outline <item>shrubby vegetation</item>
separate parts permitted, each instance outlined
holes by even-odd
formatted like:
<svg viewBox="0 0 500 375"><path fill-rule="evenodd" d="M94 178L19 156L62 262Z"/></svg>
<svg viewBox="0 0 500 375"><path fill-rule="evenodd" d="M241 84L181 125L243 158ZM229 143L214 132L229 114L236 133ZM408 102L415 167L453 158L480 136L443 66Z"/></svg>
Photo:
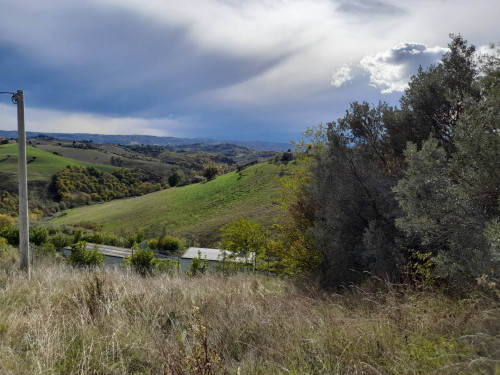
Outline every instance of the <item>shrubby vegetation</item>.
<svg viewBox="0 0 500 375"><path fill-rule="evenodd" d="M149 373L197 374L208 368L212 374L234 373L249 374L349 374L353 373L396 374L494 374L498 369L498 303L477 292L459 300L436 291L418 290L391 284L366 284L345 290L342 294L328 294L311 284L297 285L284 278L271 278L251 275L182 277L163 275L145 278L130 272L107 269L89 271L72 268L65 264L35 267L30 281L10 262L17 254L0 246L0 283L2 290L0 333L0 372L8 374L116 374Z"/></svg>
<svg viewBox="0 0 500 375"><path fill-rule="evenodd" d="M148 245L152 249L154 249L161 250L167 252L174 253L182 248L182 243L181 239L178 238L170 235L166 235L161 237L160 237L157 242L157 247L152 247L154 244L154 242Z"/></svg>
<svg viewBox="0 0 500 375"><path fill-rule="evenodd" d="M282 257L289 271L304 274L313 270L320 275L323 285L334 288L362 280L367 274L402 278L409 265L428 268L430 277L451 287L462 288L475 284L478 277L485 277L494 280L500 276L498 251L500 178L498 159L500 152L500 53L498 49L478 62L475 51L460 35L451 35L450 50L438 65L419 70L411 79L398 107L391 107L384 103L375 104L353 102L342 119L309 131L304 141L297 145L298 160L292 176L285 185L288 196L283 201L283 215L278 225Z"/></svg>
<svg viewBox="0 0 500 375"><path fill-rule="evenodd" d="M209 262L207 259L203 258L200 251L198 251L198 257L194 257L190 263L190 267L188 273L191 276L197 276L205 274L208 270Z"/></svg>
<svg viewBox="0 0 500 375"><path fill-rule="evenodd" d="M81 241L71 246L71 252L68 260L71 265L76 267L87 268L91 268L99 266L104 264L105 256L99 252L97 245L94 245L94 249L87 249L87 244L85 241Z"/></svg>
<svg viewBox="0 0 500 375"><path fill-rule="evenodd" d="M132 254L127 258L124 259L125 264L131 266L133 270L142 276L147 276L152 274L155 265L155 261L154 252L150 250L146 249L139 249L137 246L137 242L134 245Z"/></svg>
<svg viewBox="0 0 500 375"><path fill-rule="evenodd" d="M4 215L17 215L18 209L18 199L17 195L12 194L7 191L3 190L4 191L0 191L0 213Z"/></svg>
<svg viewBox="0 0 500 375"><path fill-rule="evenodd" d="M15 221L14 220L10 215L2 214L0 214L0 228L6 227L13 226Z"/></svg>
<svg viewBox="0 0 500 375"><path fill-rule="evenodd" d="M203 172L203 177L204 177L209 181L215 178L219 173L219 169L216 165L212 164L205 166Z"/></svg>
<svg viewBox="0 0 500 375"><path fill-rule="evenodd" d="M131 255L124 259L125 264L131 267L135 272L144 277L156 274L171 274L171 275L179 273L179 261L172 259L164 259L156 258L153 251L148 249L139 249L136 242L133 247L134 249Z"/></svg>
<svg viewBox="0 0 500 375"><path fill-rule="evenodd" d="M236 256L248 259L253 254L255 255L255 259L258 258L264 254L266 250L266 244L269 234L268 230L260 223L252 220L241 218L227 224L221 228L222 236L222 248L231 252Z"/></svg>
<svg viewBox="0 0 500 375"><path fill-rule="evenodd" d="M92 167L88 167L68 166L57 173L52 180L52 188L58 200L79 205L92 202L106 201L114 199L145 194L160 190L162 187L161 181L155 180L152 181L148 180L148 176L138 171L134 171L126 169L117 169L110 173L101 172Z"/></svg>

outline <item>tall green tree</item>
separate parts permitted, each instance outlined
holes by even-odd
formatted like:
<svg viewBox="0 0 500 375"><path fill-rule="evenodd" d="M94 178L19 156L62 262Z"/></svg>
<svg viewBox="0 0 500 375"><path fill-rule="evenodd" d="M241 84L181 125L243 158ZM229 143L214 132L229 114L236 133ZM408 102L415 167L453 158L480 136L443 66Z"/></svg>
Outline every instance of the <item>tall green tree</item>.
<svg viewBox="0 0 500 375"><path fill-rule="evenodd" d="M482 76L474 83L481 91L480 101L474 93L466 93L461 99L461 115L454 126L452 151L433 136L424 142L420 150L416 144L409 144L405 152L408 165L403 177L394 189L404 214L398 221L398 226L411 236L415 236L423 247L432 251L436 258L437 273L441 276L454 280L472 280L491 269L495 262L494 233L500 213L498 202L500 194L500 171L498 159L500 152L500 110L499 106L500 66L498 55L488 58Z"/></svg>
<svg viewBox="0 0 500 375"><path fill-rule="evenodd" d="M385 113L392 114L392 109L383 102L374 107L366 103L353 102L343 118L328 124L328 147L325 153L318 155L312 169L312 197L318 208L315 214L314 234L317 246L322 255L320 265L323 284L330 286L336 286L358 280L363 270L376 274L394 273L399 255L396 241L397 233L393 220L399 211L391 189L396 182L395 166L399 164L392 154L385 124Z"/></svg>
<svg viewBox="0 0 500 375"><path fill-rule="evenodd" d="M466 96L477 100L480 96L480 91L476 84L478 72L475 55L476 48L472 45L468 45L466 40L460 35L450 34L449 52L444 55L440 63L424 70L421 66L416 75L411 77L408 87L400 101L400 109L397 113L395 121L388 122L387 130L393 142L393 146L400 155L406 146L406 142L411 141L419 146L431 135L438 140L448 152L453 152L454 129L463 112L463 101Z"/></svg>
<svg viewBox="0 0 500 375"><path fill-rule="evenodd" d="M269 235L268 231L261 223L248 219L240 218L227 224L221 229L222 235L222 244L223 248L246 258L250 257L253 252L256 258L261 255L262 255L265 250L266 241Z"/></svg>

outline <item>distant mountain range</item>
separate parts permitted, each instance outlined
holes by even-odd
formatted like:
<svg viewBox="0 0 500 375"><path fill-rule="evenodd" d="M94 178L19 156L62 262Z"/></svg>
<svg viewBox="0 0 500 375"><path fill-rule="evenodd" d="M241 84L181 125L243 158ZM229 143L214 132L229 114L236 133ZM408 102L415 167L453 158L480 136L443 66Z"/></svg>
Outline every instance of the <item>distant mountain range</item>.
<svg viewBox="0 0 500 375"><path fill-rule="evenodd" d="M84 133L57 133L35 132L27 132L27 137L35 137L41 135L62 139L81 141L85 140L100 143L126 145L134 144L149 145L174 146L198 144L215 144L228 143L240 146L253 148L257 150L274 150L285 151L291 148L291 144L287 143L260 141L225 141L203 138L190 138L162 137L146 135L108 135ZM11 138L17 138L17 131L10 131L0 130L0 137Z"/></svg>

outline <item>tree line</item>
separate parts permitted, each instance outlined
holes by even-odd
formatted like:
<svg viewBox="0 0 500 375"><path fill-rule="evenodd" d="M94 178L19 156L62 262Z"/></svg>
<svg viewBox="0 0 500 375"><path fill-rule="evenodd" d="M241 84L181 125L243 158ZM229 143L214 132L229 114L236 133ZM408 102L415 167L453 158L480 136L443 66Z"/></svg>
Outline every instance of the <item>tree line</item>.
<svg viewBox="0 0 500 375"><path fill-rule="evenodd" d="M117 169L110 173L101 172L93 167L68 166L54 175L52 179L51 188L54 193L57 200L74 204L79 205L93 202L106 201L119 198L142 195L160 190L163 186L156 176L148 175L139 171L135 171L127 169Z"/></svg>
<svg viewBox="0 0 500 375"><path fill-rule="evenodd" d="M467 285L482 276L494 279L499 276L500 246L500 50L492 46L491 53L478 57L476 49L461 36L451 34L449 50L438 64L419 70L411 78L397 108L380 101L376 106L365 102L353 102L343 118L307 131L303 140L295 144L300 160L291 177L285 180L281 219L278 225L280 244L278 251L287 265L289 272L302 274L313 271L320 276L323 286L336 287L358 281L369 275L399 277L408 271L431 282L441 281L451 285Z"/></svg>

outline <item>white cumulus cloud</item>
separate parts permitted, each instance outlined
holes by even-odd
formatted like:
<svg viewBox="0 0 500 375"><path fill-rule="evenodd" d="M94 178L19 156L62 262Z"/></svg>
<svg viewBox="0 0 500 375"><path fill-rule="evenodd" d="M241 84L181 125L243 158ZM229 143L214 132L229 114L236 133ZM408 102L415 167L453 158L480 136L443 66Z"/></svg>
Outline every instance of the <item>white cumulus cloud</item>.
<svg viewBox="0 0 500 375"><path fill-rule="evenodd" d="M425 68L430 65L438 63L447 49L439 46L431 47L418 43L403 43L382 52L379 52L373 56L366 56L361 59L360 66L370 74L370 85L380 89L382 93L391 93L395 91L403 92L411 76L416 73L419 66Z"/></svg>
<svg viewBox="0 0 500 375"><path fill-rule="evenodd" d="M345 65L340 67L332 74L331 85L337 88L342 86L345 83L349 81L353 78L352 71L352 69L350 65Z"/></svg>
<svg viewBox="0 0 500 375"><path fill-rule="evenodd" d="M169 117L152 119L126 116L118 117L105 116L79 112L69 112L39 108L27 107L25 116L26 122L26 131L37 132L93 133L104 134L141 134L159 136L174 136L179 137L183 136L184 128L194 128L198 125L195 118L175 118ZM0 103L0 129L7 130L17 130L17 113L14 105Z"/></svg>

